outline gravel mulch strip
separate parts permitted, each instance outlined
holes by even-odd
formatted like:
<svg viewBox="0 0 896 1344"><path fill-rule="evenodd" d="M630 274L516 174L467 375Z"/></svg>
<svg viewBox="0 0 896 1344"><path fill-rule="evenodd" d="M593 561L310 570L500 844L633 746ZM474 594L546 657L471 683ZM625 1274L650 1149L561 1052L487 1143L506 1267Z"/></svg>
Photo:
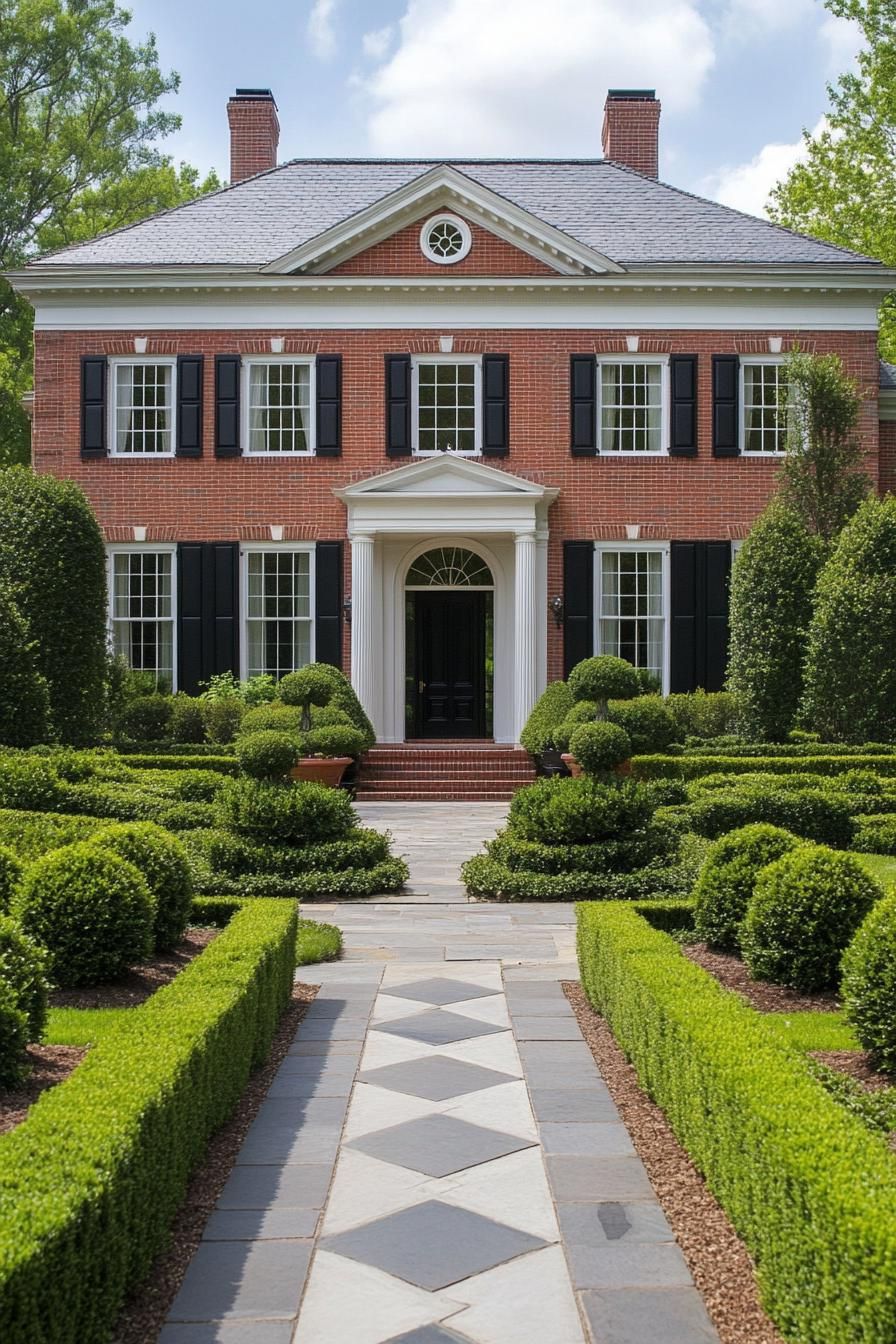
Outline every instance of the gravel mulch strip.
<svg viewBox="0 0 896 1344"><path fill-rule="evenodd" d="M170 1307L180 1287L190 1261L201 1239L205 1225L230 1174L239 1150L269 1088L277 1069L285 1056L308 1005L316 995L318 986L296 984L289 1004L279 1023L266 1063L252 1075L232 1116L210 1141L203 1162L193 1175L185 1197L172 1226L169 1246L156 1260L145 1281L126 1303L115 1328L111 1344L155 1344Z"/></svg>
<svg viewBox="0 0 896 1344"><path fill-rule="evenodd" d="M847 1075L862 1086L866 1092L875 1092L896 1086L896 1078L875 1068L868 1053L863 1051L835 1050L837 1051L814 1051L808 1052L811 1058L832 1069Z"/></svg>
<svg viewBox="0 0 896 1344"><path fill-rule="evenodd" d="M14 1091L0 1091L0 1135L9 1132L25 1120L29 1109L44 1091L66 1080L81 1061L86 1053L86 1047L55 1045L29 1045L25 1051L31 1065L31 1072L22 1086Z"/></svg>
<svg viewBox="0 0 896 1344"><path fill-rule="evenodd" d="M723 986L738 993L760 1012L836 1012L841 1006L836 994L831 991L809 995L800 993L784 986L753 980L743 962L736 956L712 950L704 943L683 944L681 951L690 959L716 978Z"/></svg>
<svg viewBox="0 0 896 1344"><path fill-rule="evenodd" d="M765 1313L759 1299L752 1258L671 1129L661 1109L643 1092L634 1069L626 1060L605 1020L593 1011L580 985L569 981L563 985L584 1036L659 1199L722 1344L784 1344L783 1338Z"/></svg>
<svg viewBox="0 0 896 1344"><path fill-rule="evenodd" d="M136 1006L144 1002L158 989L171 982L221 931L216 928L191 928L187 929L183 938L172 950L157 954L147 961L129 969L123 977L114 983L84 988L53 991L50 996L50 1006L94 1009Z"/></svg>

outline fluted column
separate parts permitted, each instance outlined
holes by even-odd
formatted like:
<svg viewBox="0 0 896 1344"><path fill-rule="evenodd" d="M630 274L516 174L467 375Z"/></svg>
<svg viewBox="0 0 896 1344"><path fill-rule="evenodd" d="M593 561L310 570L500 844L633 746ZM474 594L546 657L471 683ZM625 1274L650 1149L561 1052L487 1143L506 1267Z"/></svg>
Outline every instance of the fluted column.
<svg viewBox="0 0 896 1344"><path fill-rule="evenodd" d="M536 577L536 538L534 532L515 535L514 630L514 677L515 699L514 734L517 741L536 698L537 672Z"/></svg>
<svg viewBox="0 0 896 1344"><path fill-rule="evenodd" d="M374 538L368 535L354 535L351 540L352 594L351 619L351 683L366 712L373 719L375 710L376 671L374 625Z"/></svg>

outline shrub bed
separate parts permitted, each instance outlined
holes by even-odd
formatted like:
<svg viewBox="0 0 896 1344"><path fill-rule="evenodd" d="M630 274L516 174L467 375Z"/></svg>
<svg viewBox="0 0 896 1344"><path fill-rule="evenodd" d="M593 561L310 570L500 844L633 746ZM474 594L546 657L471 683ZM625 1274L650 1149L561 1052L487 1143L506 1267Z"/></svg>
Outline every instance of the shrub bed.
<svg viewBox="0 0 896 1344"><path fill-rule="evenodd" d="M224 902L198 903L200 919L234 917L216 940L173 981L101 1038L68 1081L42 1095L23 1124L0 1141L0 1315L4 1344L62 1344L107 1338L127 1292L145 1276L166 1239L169 1226L210 1135L224 1122L244 1089L250 1071L264 1060L277 1022L291 993L296 953L296 911L285 902Z"/></svg>
<svg viewBox="0 0 896 1344"><path fill-rule="evenodd" d="M579 962L583 986L593 1006L606 1017L618 1041L636 1067L643 1086L658 1103L756 1260L764 1304L784 1335L807 1344L864 1344L896 1338L896 1166L884 1143L826 1093L799 1056L767 1029L759 1015L685 958L671 938L651 926L631 906L596 904L577 907Z"/></svg>
<svg viewBox="0 0 896 1344"><path fill-rule="evenodd" d="M633 776L639 779L693 779L716 772L735 774L762 772L775 774L806 773L834 776L858 769L870 771L881 776L896 776L896 754L890 746L885 754L857 754L855 749L850 752L807 755L722 755L702 754L694 756L662 754L636 756L633 760Z"/></svg>
<svg viewBox="0 0 896 1344"><path fill-rule="evenodd" d="M818 790L773 790L743 787L709 792L685 809L688 824L698 835L714 839L734 829L754 823L763 822L778 825L806 839L844 849L851 844L855 830L848 803L840 797Z"/></svg>
<svg viewBox="0 0 896 1344"><path fill-rule="evenodd" d="M28 861L59 847L87 839L106 824L103 820L92 817L41 812L0 809L0 845L7 847L21 860Z"/></svg>

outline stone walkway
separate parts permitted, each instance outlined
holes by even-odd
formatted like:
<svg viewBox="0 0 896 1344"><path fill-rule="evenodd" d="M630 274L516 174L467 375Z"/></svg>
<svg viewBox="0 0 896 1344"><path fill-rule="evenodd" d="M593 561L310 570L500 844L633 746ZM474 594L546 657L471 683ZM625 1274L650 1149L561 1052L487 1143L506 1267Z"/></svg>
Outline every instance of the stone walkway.
<svg viewBox="0 0 896 1344"><path fill-rule="evenodd" d="M571 905L501 906L463 903L457 867L499 825L505 809L491 804L378 804L359 808L366 823L389 827L411 864L413 898L316 906L313 913L344 929L345 960L300 971L302 980L321 985L240 1153L160 1337L160 1344L601 1344L708 1344L717 1340L677 1245L558 982L576 976Z"/></svg>

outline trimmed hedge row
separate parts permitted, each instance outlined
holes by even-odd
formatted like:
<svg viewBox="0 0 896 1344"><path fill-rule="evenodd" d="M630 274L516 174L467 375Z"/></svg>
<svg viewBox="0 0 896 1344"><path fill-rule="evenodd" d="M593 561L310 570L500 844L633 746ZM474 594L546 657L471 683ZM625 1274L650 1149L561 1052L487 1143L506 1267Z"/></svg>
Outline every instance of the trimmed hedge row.
<svg viewBox="0 0 896 1344"><path fill-rule="evenodd" d="M646 900L656 897L681 895L692 884L693 874L665 860L657 860L633 872L622 873L581 871L553 873L514 869L486 855L476 855L463 865L462 876L469 895L474 898L509 901L589 901Z"/></svg>
<svg viewBox="0 0 896 1344"><path fill-rule="evenodd" d="M45 812L5 809L0 809L0 846L9 847L21 860L28 861L59 847L87 839L107 824L106 820L92 817Z"/></svg>
<svg viewBox="0 0 896 1344"><path fill-rule="evenodd" d="M408 868L404 861L396 858L386 860L367 869L316 870L292 875L273 873L252 874L235 879L214 875L207 879L197 875L194 879L198 890L249 897L288 898L310 900L337 897L366 897L397 890L408 878Z"/></svg>
<svg viewBox="0 0 896 1344"><path fill-rule="evenodd" d="M244 1089L251 1070L265 1059L278 1020L291 994L295 959L297 919L295 907L276 901L226 902L196 903L197 919L233 917L222 933L195 961L94 1045L72 1077L40 1098L23 1124L0 1140L0 1334L5 1344L82 1344L107 1338L127 1292L145 1276L167 1237L169 1225L211 1134L225 1121Z"/></svg>
<svg viewBox="0 0 896 1344"><path fill-rule="evenodd" d="M740 774L757 772L779 774L802 773L835 776L856 769L867 770L882 776L896 776L896 752L891 747L889 755L835 754L822 754L811 756L725 756L704 754L695 756L651 755L636 756L632 763L632 775L638 779L695 779L710 773Z"/></svg>
<svg viewBox="0 0 896 1344"><path fill-rule="evenodd" d="M756 1260L764 1305L785 1336L809 1344L864 1344L896 1338L896 1165L884 1142L828 1096L799 1055L774 1036L756 1012L682 955L673 940L648 924L635 907L607 904L577 906L579 966L588 999L606 1018L648 1092L660 1106Z"/></svg>
<svg viewBox="0 0 896 1344"><path fill-rule="evenodd" d="M145 751L146 744L135 744L131 747L123 744L117 747L127 766L134 769L177 770L193 769L214 771L226 775L235 775L240 772L236 756L221 754L219 746L211 746L210 754L198 754L195 745L190 745L181 754L172 746L166 746L164 755Z"/></svg>

